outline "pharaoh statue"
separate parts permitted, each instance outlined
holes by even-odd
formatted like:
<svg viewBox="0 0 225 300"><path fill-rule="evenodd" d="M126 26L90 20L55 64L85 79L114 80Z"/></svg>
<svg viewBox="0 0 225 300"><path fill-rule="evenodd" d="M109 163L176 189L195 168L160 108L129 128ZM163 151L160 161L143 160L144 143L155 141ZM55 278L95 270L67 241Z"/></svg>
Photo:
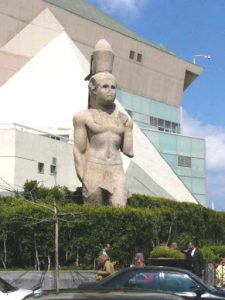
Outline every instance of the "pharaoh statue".
<svg viewBox="0 0 225 300"><path fill-rule="evenodd" d="M107 204L115 206L125 206L127 201L128 193L122 162L121 151L129 157L133 157L133 141L132 130L133 124L131 119L126 114L119 111L114 101L116 97L116 80L112 73L112 69L114 54L109 43L102 39L96 45L92 56L91 69L91 73L85 78L89 80L88 89L89 87L89 108L76 114L73 119L74 131L74 156L76 172L78 177L82 184L82 191L84 202L91 205L96 204Z"/></svg>

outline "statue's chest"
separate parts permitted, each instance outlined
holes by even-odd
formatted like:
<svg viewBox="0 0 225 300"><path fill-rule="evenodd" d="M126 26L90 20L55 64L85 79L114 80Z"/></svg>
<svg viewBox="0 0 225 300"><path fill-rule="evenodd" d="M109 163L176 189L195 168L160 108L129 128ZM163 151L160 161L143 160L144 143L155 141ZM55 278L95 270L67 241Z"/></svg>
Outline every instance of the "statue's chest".
<svg viewBox="0 0 225 300"><path fill-rule="evenodd" d="M108 115L110 116L103 114L92 114L92 116L88 121L86 125L88 130L92 135L95 134L100 134L109 132L112 133L122 135L124 131L124 125L117 115Z"/></svg>

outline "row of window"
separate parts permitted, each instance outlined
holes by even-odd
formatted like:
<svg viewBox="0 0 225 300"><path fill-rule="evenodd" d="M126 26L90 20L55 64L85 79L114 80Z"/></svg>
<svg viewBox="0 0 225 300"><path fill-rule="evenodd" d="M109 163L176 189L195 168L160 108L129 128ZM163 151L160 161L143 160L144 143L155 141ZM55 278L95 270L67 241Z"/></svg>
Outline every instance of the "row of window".
<svg viewBox="0 0 225 300"><path fill-rule="evenodd" d="M38 173L43 174L45 173L45 164L41 162L38 162L37 169ZM56 166L55 164L51 164L50 167L50 174L52 175L56 175Z"/></svg>
<svg viewBox="0 0 225 300"><path fill-rule="evenodd" d="M178 155L178 166L184 167L188 167L191 168L192 164L191 157L188 156ZM56 175L56 159L54 160L53 158L52 163L54 163L50 165L50 174L52 175ZM45 164L41 162L38 162L38 167L37 165L38 171L38 173L43 174L45 173Z"/></svg>
<svg viewBox="0 0 225 300"><path fill-rule="evenodd" d="M151 116L150 117L149 122L151 126L158 127L156 128L160 131L176 133L180 133L180 125L178 123L174 122L173 122L159 118ZM128 113L132 118L133 114L131 110L127 110Z"/></svg>
<svg viewBox="0 0 225 300"><path fill-rule="evenodd" d="M150 116L150 125L158 128L158 130L167 132L180 133L180 128L179 124L175 122L171 122L171 121L158 118Z"/></svg>
<svg viewBox="0 0 225 300"><path fill-rule="evenodd" d="M129 58L133 60L136 58L137 63L138 62L141 62L142 60L142 54L138 53L137 54L136 56L135 51L131 50L130 51Z"/></svg>

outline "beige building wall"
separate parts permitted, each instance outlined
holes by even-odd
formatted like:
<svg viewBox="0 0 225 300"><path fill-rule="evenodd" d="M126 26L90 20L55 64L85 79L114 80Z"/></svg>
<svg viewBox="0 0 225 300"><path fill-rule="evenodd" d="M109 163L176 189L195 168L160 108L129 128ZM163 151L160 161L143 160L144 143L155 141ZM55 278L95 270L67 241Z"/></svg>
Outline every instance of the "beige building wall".
<svg viewBox="0 0 225 300"><path fill-rule="evenodd" d="M23 66L24 66L28 59L27 57L20 56L5 52L4 52L0 50L0 86L3 84L14 74Z"/></svg>
<svg viewBox="0 0 225 300"><path fill-rule="evenodd" d="M193 74L199 74L203 69L193 65L165 51L126 36L76 15L58 8L49 4L47 5L59 21L63 25L65 30L68 34L75 42L85 56L89 60L94 46L99 39L104 38L111 44L116 55L114 65L113 72L117 79L120 88L132 93L163 102L175 106L181 106L182 95L184 88L184 83L187 69ZM136 62L136 58L133 60L129 59L130 50L134 51L136 56L138 53L142 54L142 63Z"/></svg>
<svg viewBox="0 0 225 300"><path fill-rule="evenodd" d="M80 49L86 58L90 59L90 55L96 42L101 38L107 39L112 46L116 55L113 72L117 79L119 87L129 92L143 96L148 98L179 107L181 103L183 91L194 78L200 74L202 70L200 67L187 62L173 55L168 52L129 37L79 16L50 4L41 0L9 0L0 2L0 27L2 32L0 32L0 46L4 46L14 35L20 31L30 22L40 14L44 9L48 8L62 26L66 32L73 40ZM129 59L130 50L135 51L135 60ZM137 63L136 59L137 52L142 55L142 61ZM0 78L3 82L5 77L1 74ZM48 21L51 23L50 16ZM32 39L30 45L32 48ZM188 71L188 80L187 77L187 69ZM47 19L44 23L48 23Z"/></svg>

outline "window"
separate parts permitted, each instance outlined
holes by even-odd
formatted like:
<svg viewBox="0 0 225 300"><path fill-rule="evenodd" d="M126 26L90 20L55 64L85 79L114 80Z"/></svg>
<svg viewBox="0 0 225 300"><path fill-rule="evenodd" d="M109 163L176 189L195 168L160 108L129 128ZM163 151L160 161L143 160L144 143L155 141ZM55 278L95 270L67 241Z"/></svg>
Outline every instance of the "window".
<svg viewBox="0 0 225 300"><path fill-rule="evenodd" d="M125 287L134 288L139 288L143 289L156 290L160 289L159 278L159 272L149 271L139 271L138 273L131 278L129 279L125 285Z"/></svg>
<svg viewBox="0 0 225 300"><path fill-rule="evenodd" d="M157 127L157 125L158 121L157 123L157 118L150 116L150 125L153 126Z"/></svg>
<svg viewBox="0 0 225 300"><path fill-rule="evenodd" d="M176 123L166 120L159 118L155 118L157 117L150 116L150 125L158 128L159 131L169 132L178 133L180 132L180 127L178 123Z"/></svg>
<svg viewBox="0 0 225 300"><path fill-rule="evenodd" d="M197 284L186 274L176 273L168 272L164 272L164 281L162 285L162 289L165 291L180 292L194 292L197 288Z"/></svg>
<svg viewBox="0 0 225 300"><path fill-rule="evenodd" d="M130 50L129 58L132 59L134 59L135 52L132 50Z"/></svg>
<svg viewBox="0 0 225 300"><path fill-rule="evenodd" d="M140 62L142 61L142 54L138 53L137 56L137 61Z"/></svg>
<svg viewBox="0 0 225 300"><path fill-rule="evenodd" d="M191 160L191 157L187 156L185 156L179 155L178 158L178 166L186 167L190 167L190 169L192 164Z"/></svg>
<svg viewBox="0 0 225 300"><path fill-rule="evenodd" d="M50 165L50 174L52 175L56 175L56 165Z"/></svg>
<svg viewBox="0 0 225 300"><path fill-rule="evenodd" d="M38 162L38 173L44 174L44 163Z"/></svg>
<svg viewBox="0 0 225 300"><path fill-rule="evenodd" d="M52 157L52 165L56 165L56 157Z"/></svg>
<svg viewBox="0 0 225 300"><path fill-rule="evenodd" d="M172 132L176 133L179 132L179 124L172 122Z"/></svg>
<svg viewBox="0 0 225 300"><path fill-rule="evenodd" d="M148 270L134 270L136 271L127 272L123 273L107 282L105 282L102 286L105 288L109 288L114 289L119 288L140 289L159 290L160 288L160 271Z"/></svg>
<svg viewBox="0 0 225 300"><path fill-rule="evenodd" d="M171 122L166 120L165 123L165 131L167 132L171 132Z"/></svg>
<svg viewBox="0 0 225 300"><path fill-rule="evenodd" d="M52 161L50 167L50 173L51 175L55 175L56 173L56 160L57 162L56 157L52 157Z"/></svg>
<svg viewBox="0 0 225 300"><path fill-rule="evenodd" d="M160 131L164 131L165 127L165 123L163 119L158 119L158 128Z"/></svg>

